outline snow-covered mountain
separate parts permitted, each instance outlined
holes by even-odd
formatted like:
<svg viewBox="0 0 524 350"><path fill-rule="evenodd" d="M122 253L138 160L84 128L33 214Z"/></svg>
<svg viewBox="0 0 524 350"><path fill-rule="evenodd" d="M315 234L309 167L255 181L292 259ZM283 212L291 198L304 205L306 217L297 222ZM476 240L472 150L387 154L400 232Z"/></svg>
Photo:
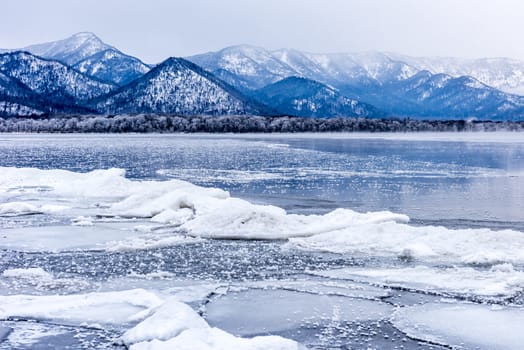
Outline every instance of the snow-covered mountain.
<svg viewBox="0 0 524 350"><path fill-rule="evenodd" d="M73 102L69 99L65 99L61 101L55 100L46 94L40 94L32 90L26 85L21 82L17 79L0 73L0 116L26 116L48 114L75 113L88 113L93 111L80 106Z"/></svg>
<svg viewBox="0 0 524 350"><path fill-rule="evenodd" d="M287 49L271 51L261 48L242 45L230 47L223 50L190 57L188 59L221 76L227 77L228 82L235 86L256 89L290 76L300 76L334 86L345 85L371 85L407 79L422 71L428 71L434 74L446 74L453 77L470 76L485 84L509 93L524 94L524 61L505 58L465 59L451 58L419 58L391 53L371 52L360 53L316 54Z"/></svg>
<svg viewBox="0 0 524 350"><path fill-rule="evenodd" d="M154 68L142 77L106 96L95 100L92 105L101 112L110 114L127 113L131 114L140 113L158 113L192 115L202 114L209 115L242 114L261 114L268 113L268 108L246 97L235 89L193 63L180 58L170 58Z"/></svg>
<svg viewBox="0 0 524 350"><path fill-rule="evenodd" d="M29 88L17 80L2 73L0 73L0 116L5 116L20 115L24 116L31 115L40 115L44 113L44 111L35 106L35 96Z"/></svg>
<svg viewBox="0 0 524 350"><path fill-rule="evenodd" d="M336 89L309 79L294 77L290 77L269 85L255 92L254 95L258 100L274 108L283 113L291 115L307 117L379 117L385 115L371 105L359 102L359 101L342 96Z"/></svg>
<svg viewBox="0 0 524 350"><path fill-rule="evenodd" d="M112 84L106 83L85 75L70 67L60 62L41 58L25 52L10 53L0 54L0 72L7 76L14 78L24 84L33 92L40 95L45 95L48 100L60 103L80 104L90 99L106 94L116 87Z"/></svg>
<svg viewBox="0 0 524 350"><path fill-rule="evenodd" d="M213 52L189 57L188 60L197 64L203 67L225 81L240 89L257 89L287 77L297 75L296 71L280 60L272 55L272 53L262 48L246 45L241 45L226 48L218 52Z"/></svg>
<svg viewBox="0 0 524 350"><path fill-rule="evenodd" d="M220 51L189 57L188 60L196 63L221 77L225 77L230 84L240 88L258 89L264 86L292 76L302 77L318 81L324 84L336 86L342 84L360 85L379 84L386 81L404 79L417 73L417 69L403 62L398 62L381 53L345 54L314 54L286 49L271 51L260 48L243 45L226 48Z"/></svg>
<svg viewBox="0 0 524 350"><path fill-rule="evenodd" d="M310 79L333 87L348 98L372 105L390 115L416 117L457 118L475 117L483 119L499 118L523 119L524 115L521 110L522 97L500 91L484 82L488 81L497 86L509 85L516 86L522 72L514 67L518 61L505 65L506 60L476 60L476 66L467 60L461 61L444 60L437 66L438 61L422 60L385 53L312 54L288 49L272 51L244 46L228 48L217 52L191 57L189 59L201 64L204 68L221 76L226 76L229 83L240 88L260 88L269 81L272 84L283 79L294 76ZM282 89L279 93L285 98L289 93L287 85L281 85ZM275 86L271 86L271 92L276 95ZM474 76L463 76L467 72ZM439 73L450 70L449 74ZM432 70L424 70L427 66Z"/></svg>
<svg viewBox="0 0 524 350"><path fill-rule="evenodd" d="M434 74L442 73L456 77L465 76L470 76L485 84L509 93L524 95L524 61L506 58L458 59L460 58L435 58L413 57L395 54L386 54L391 58L395 60L405 62L420 71L426 70Z"/></svg>
<svg viewBox="0 0 524 350"><path fill-rule="evenodd" d="M444 119L471 118L496 120L507 119L524 120L524 97L505 93L499 90L486 85L470 76L454 77L443 74L433 74L428 71L422 71L407 79L390 82L370 89L364 92L360 89L353 93L358 95L364 100L387 112L389 115ZM350 86L344 93L348 95L353 95Z"/></svg>
<svg viewBox="0 0 524 350"><path fill-rule="evenodd" d="M40 57L59 61L97 79L116 84L120 86L124 85L148 72L151 67L145 64L137 58L125 54L118 50L112 46L105 43L93 33L87 32L82 32L65 39L42 44L32 45L21 49L11 50L0 50L0 52L9 52L24 51Z"/></svg>
<svg viewBox="0 0 524 350"><path fill-rule="evenodd" d="M4 103L3 111L23 111L29 114L95 110L111 113L129 113L226 114L294 114L308 116L360 115L367 116L384 115L435 118L524 119L523 98L506 91L524 91L524 61L501 59L464 60L449 58L419 58L379 52L327 54L315 54L286 49L272 51L246 45L229 47L217 52L211 52L184 59L169 59L153 69L136 58L124 54L101 40L92 33L78 33L67 39L27 47L28 52L11 52L0 55L0 102Z"/></svg>
<svg viewBox="0 0 524 350"><path fill-rule="evenodd" d="M83 73L101 80L111 82L116 84L122 86L140 77L149 71L150 67L138 59L134 57L126 55L115 49L107 49L107 50L99 52L80 61L72 66Z"/></svg>
<svg viewBox="0 0 524 350"><path fill-rule="evenodd" d="M72 35L71 37L61 40L28 46L23 48L11 49L4 49L0 51L6 52L25 51L41 57L60 61L68 65L72 65L84 59L97 53L108 49L112 49L113 47L105 43L94 34L89 32L83 32Z"/></svg>

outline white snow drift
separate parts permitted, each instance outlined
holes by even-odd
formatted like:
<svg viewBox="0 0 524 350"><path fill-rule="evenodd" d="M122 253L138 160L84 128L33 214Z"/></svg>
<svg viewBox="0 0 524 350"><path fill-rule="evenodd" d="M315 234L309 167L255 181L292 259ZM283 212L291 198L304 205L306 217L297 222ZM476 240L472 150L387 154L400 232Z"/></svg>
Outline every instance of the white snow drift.
<svg viewBox="0 0 524 350"><path fill-rule="evenodd" d="M37 210L18 204L29 196L37 209L58 201L72 207L69 211L77 217L108 217L148 221L169 227L170 231L152 229L148 232L139 232L129 227L110 231L113 238L109 246L107 237L97 237L96 233L102 225L94 219L88 222L93 226L79 226L75 236L92 237L91 246L119 249L119 243L128 238L128 242L122 245L121 249L143 248L184 243L184 239L171 240L167 237L179 234L203 238L270 239L289 239L290 246L304 249L343 253L430 260L440 260L487 265L524 262L524 233L509 230L497 231L486 229L451 230L443 227L408 225L409 217L389 212L358 213L348 209L337 209L325 215L296 215L274 206L252 204L244 200L230 197L229 193L220 189L200 187L184 181L139 181L125 178L125 171L121 169L98 170L87 173L77 173L61 170L43 170L31 168L0 168L0 198L7 198L3 209L15 208L20 212ZM11 234L5 229L7 240L0 240L0 246L16 248L16 239L24 241L24 233ZM82 241L74 248L87 249L88 244Z"/></svg>

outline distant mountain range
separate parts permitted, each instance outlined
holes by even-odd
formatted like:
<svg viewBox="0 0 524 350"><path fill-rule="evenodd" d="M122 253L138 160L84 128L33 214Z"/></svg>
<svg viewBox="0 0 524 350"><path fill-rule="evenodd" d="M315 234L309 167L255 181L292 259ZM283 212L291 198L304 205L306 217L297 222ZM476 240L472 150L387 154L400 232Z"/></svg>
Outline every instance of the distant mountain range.
<svg viewBox="0 0 524 350"><path fill-rule="evenodd" d="M337 90L333 88L313 80L297 77L289 77L272 84L270 84L252 93L255 98L285 114L304 117L344 116L353 117L380 117L385 114L373 106L341 95Z"/></svg>
<svg viewBox="0 0 524 350"><path fill-rule="evenodd" d="M122 114L151 113L189 115L240 115L247 114L270 115L291 115L307 117L404 117L434 119L457 119L524 120L524 95L524 62L505 58L466 60L451 58L418 58L388 53L326 54L314 54L285 49L273 51L246 45L229 47L219 51L184 58L170 58L158 65L149 65L105 43L92 33L78 33L67 39L30 46L16 50L0 50L0 105L0 115L9 116L44 115L79 113Z"/></svg>

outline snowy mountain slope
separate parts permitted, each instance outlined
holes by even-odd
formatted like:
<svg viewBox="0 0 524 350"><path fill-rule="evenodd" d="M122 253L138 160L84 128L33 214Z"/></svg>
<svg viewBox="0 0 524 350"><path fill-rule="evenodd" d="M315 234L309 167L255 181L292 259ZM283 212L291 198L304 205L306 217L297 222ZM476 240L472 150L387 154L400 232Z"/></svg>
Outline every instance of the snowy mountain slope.
<svg viewBox="0 0 524 350"><path fill-rule="evenodd" d="M421 71L426 70L434 74L445 74L455 77L470 76L488 85L509 93L524 94L524 61L505 58L464 59L454 58L435 58L413 57L391 53L374 52L321 54L309 53L288 49L284 49L272 51L246 46L233 46L217 52L212 52L187 58L212 72L225 71L230 74L228 82L239 87L243 86L253 89L292 76L299 76L336 86L340 84L367 85L379 84L406 79ZM250 87L241 81L235 85L234 75L250 81Z"/></svg>
<svg viewBox="0 0 524 350"><path fill-rule="evenodd" d="M47 99L54 102L74 105L75 104L81 104L87 100L107 93L114 89L114 85L97 80L87 76L67 66L60 62L41 58L25 52L0 54L0 72L5 75L16 79L25 85L33 92L40 95L45 95Z"/></svg>
<svg viewBox="0 0 524 350"><path fill-rule="evenodd" d="M360 91L361 99L374 105L392 115L401 116L450 119L465 118L490 119L494 120L505 119L524 120L524 97L508 94L486 85L471 77L460 77L456 78L446 74L433 74L427 71L421 71L409 79L391 82L368 91L364 94ZM344 93L351 95L350 87Z"/></svg>
<svg viewBox="0 0 524 350"><path fill-rule="evenodd" d="M0 72L0 96L21 97L29 97L33 92L25 85L16 79L6 75Z"/></svg>
<svg viewBox="0 0 524 350"><path fill-rule="evenodd" d="M186 58L190 61L198 65L222 78L226 72L232 77L236 76L241 78L237 82L224 79L239 89L257 89L282 79L289 76L298 75L296 71L272 55L272 53L262 48L246 45L240 45L226 48L218 52L211 52Z"/></svg>
<svg viewBox="0 0 524 350"><path fill-rule="evenodd" d="M245 47L231 47L221 51L188 58L196 61L211 72L217 72L231 84L237 87L256 86L262 82L273 81L279 77L283 79L293 76L304 77L333 87L347 98L370 104L389 114L414 117L457 118L477 117L482 119L495 118L522 119L521 106L521 99L517 96L500 91L473 77L463 77L462 73L472 73L499 86L505 83L518 84L519 71L510 64L506 67L505 60L477 60L478 67L487 66L483 69L476 69L456 61L456 66L446 61L437 66L438 61L419 61L389 54L377 52L345 54L313 54L287 49L272 51L256 48L256 55L251 55L247 68L242 66L247 61L236 59L246 51ZM276 94L275 88L281 86L282 99L290 98L289 85L283 84L271 87L272 94ZM430 65L433 71L422 70L423 64ZM434 73L439 70L450 70L450 74ZM516 80L506 79L512 73ZM266 62L270 63L270 69L266 67Z"/></svg>
<svg viewBox="0 0 524 350"><path fill-rule="evenodd" d="M49 114L72 113L83 113L92 112L92 110L86 109L68 101L59 102L49 99L47 95L35 93L35 92L15 78L0 73L0 115L5 116L23 116Z"/></svg>
<svg viewBox="0 0 524 350"><path fill-rule="evenodd" d="M101 112L114 114L121 113L163 113L189 115L203 114L210 115L241 114L264 114L269 112L267 108L246 97L230 86L194 64L181 58L169 58L142 77L108 95L92 101L92 106Z"/></svg>
<svg viewBox="0 0 524 350"><path fill-rule="evenodd" d="M464 76L471 76L485 84L509 93L524 95L524 61L506 58L458 59L460 58L435 58L413 57L395 54L386 54L393 59L405 62L419 70L426 70L435 74L444 73L455 77Z"/></svg>
<svg viewBox="0 0 524 350"><path fill-rule="evenodd" d="M365 117L379 117L384 115L373 106L342 96L336 89L309 79L294 77L289 77L256 91L254 95L258 100L286 114L307 117L336 117L341 116L352 117L356 116Z"/></svg>
<svg viewBox="0 0 524 350"><path fill-rule="evenodd" d="M101 41L95 34L88 32L82 32L72 35L71 37L61 40L46 43L38 44L16 49L8 50L4 49L3 52L9 52L22 51L29 52L37 56L60 61L68 65L72 65L94 54L108 49L112 49L113 47Z"/></svg>
<svg viewBox="0 0 524 350"><path fill-rule="evenodd" d="M122 86L138 78L146 73L150 70L150 67L138 59L134 57L126 55L119 51L114 49L107 49L107 50L96 53L76 63L73 67L81 72L90 76Z"/></svg>
<svg viewBox="0 0 524 350"><path fill-rule="evenodd" d="M344 84L367 85L380 84L387 81L404 79L416 73L416 69L405 63L396 61L381 53L341 54L314 54L286 49L271 51L243 45L231 47L215 52L189 57L189 60L220 76L227 72L229 76L228 82L237 87L244 88L257 89L288 77L295 76L307 78L331 85ZM238 81L234 82L234 76L239 77Z"/></svg>
<svg viewBox="0 0 524 350"><path fill-rule="evenodd" d="M34 96L31 90L26 86L15 79L0 73L0 116L9 116L20 115L24 116L31 115L40 115L44 113L44 111L33 106L29 106L29 101L34 101Z"/></svg>

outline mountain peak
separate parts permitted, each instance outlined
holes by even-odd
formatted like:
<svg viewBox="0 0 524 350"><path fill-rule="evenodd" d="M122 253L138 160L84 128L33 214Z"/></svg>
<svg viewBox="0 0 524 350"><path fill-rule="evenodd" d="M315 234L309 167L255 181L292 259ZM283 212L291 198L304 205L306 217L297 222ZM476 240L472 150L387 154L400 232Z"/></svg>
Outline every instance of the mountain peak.
<svg viewBox="0 0 524 350"><path fill-rule="evenodd" d="M92 39L96 39L100 40L94 33L86 31L82 32L79 32L72 35L71 38L79 38Z"/></svg>
<svg viewBox="0 0 524 350"><path fill-rule="evenodd" d="M76 63L73 67L79 71L92 77L98 78L99 80L111 82L117 85L122 86L138 78L149 71L151 68L135 57L129 56L113 48L110 48L103 51L98 52Z"/></svg>
<svg viewBox="0 0 524 350"><path fill-rule="evenodd" d="M259 104L244 96L238 91L196 65L182 58L172 57L162 62L146 74L112 93L96 101L94 107L99 110L109 114L122 113L150 113L196 115L200 114L211 115L230 115L263 113L266 107Z"/></svg>
<svg viewBox="0 0 524 350"><path fill-rule="evenodd" d="M89 32L79 32L65 39L39 44L28 46L20 49L10 50L8 51L27 51L34 55L49 59L52 59L60 61L68 65L73 65L82 60L99 52L109 49L113 47L105 43L93 33Z"/></svg>

